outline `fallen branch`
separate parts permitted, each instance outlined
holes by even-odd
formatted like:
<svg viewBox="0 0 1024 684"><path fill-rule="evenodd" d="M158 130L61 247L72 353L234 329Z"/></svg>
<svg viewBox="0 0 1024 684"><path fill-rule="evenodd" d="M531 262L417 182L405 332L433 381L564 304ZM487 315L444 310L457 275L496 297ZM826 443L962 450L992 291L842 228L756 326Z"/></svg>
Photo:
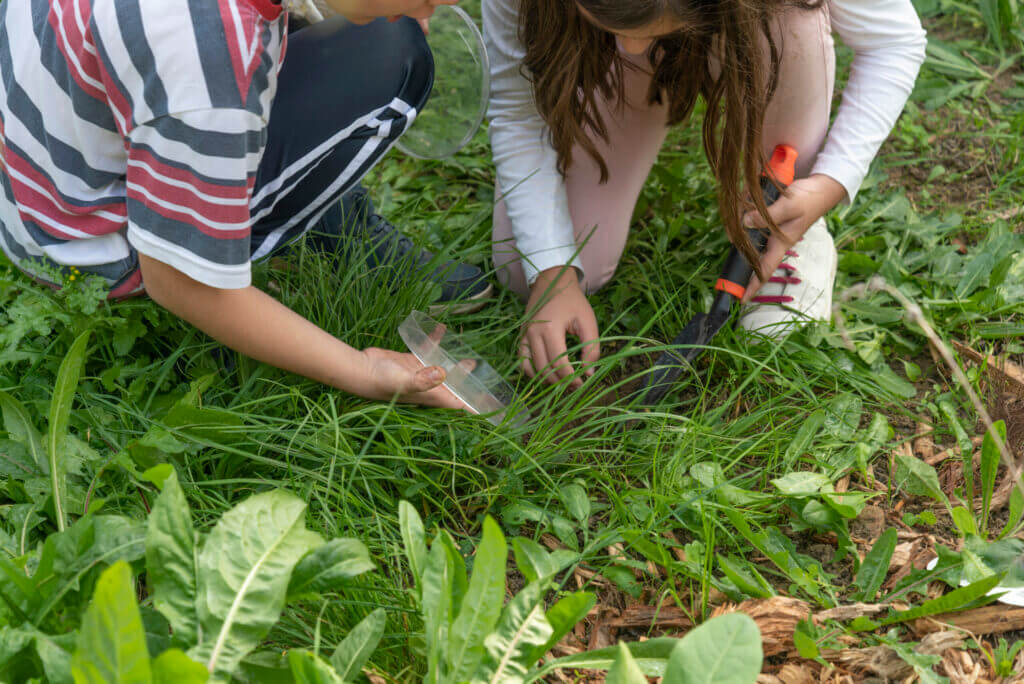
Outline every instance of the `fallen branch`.
<svg viewBox="0 0 1024 684"><path fill-rule="evenodd" d="M916 620L911 624L916 635L922 635L955 627L977 635L1001 634L1008 632L1024 630L1024 607L1009 606L1000 603L956 613L949 613Z"/></svg>

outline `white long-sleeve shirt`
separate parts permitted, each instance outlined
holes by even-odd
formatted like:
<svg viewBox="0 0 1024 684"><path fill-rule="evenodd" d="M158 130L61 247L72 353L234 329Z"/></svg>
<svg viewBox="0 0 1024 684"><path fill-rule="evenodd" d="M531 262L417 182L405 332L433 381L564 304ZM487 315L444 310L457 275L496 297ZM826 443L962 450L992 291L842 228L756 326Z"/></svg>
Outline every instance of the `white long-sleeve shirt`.
<svg viewBox="0 0 1024 684"><path fill-rule="evenodd" d="M490 135L497 172L528 282L532 284L541 270L569 264L583 270L575 255L577 251L564 180L557 170L557 155L549 140L547 127L536 107L531 84L521 71L524 48L518 38L518 0L483 0L484 33L491 63ZM845 188L852 203L873 160L904 107L925 57L926 35L910 0L828 0L833 31L856 53L838 113L811 171L832 177Z"/></svg>

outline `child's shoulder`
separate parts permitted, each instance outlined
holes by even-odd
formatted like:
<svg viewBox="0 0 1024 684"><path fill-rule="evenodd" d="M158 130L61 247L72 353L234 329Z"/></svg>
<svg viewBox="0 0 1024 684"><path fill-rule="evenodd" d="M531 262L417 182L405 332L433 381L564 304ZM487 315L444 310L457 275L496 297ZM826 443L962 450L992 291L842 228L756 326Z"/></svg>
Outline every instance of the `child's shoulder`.
<svg viewBox="0 0 1024 684"><path fill-rule="evenodd" d="M273 79L283 51L285 27L280 6L268 0L93 0L94 24L109 47L107 53L114 69L123 73L126 86L136 85L145 89L145 98L154 116L206 107L257 107L262 93Z"/></svg>

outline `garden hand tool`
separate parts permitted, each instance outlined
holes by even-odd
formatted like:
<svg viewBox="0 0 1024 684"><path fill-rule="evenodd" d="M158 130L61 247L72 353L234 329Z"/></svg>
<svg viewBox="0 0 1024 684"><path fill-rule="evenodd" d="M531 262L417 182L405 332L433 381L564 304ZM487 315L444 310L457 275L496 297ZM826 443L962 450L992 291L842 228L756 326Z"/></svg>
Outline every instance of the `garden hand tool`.
<svg viewBox="0 0 1024 684"><path fill-rule="evenodd" d="M754 269L736 248L732 246L727 257L720 277L715 286L717 293L708 312L697 314L675 338L672 343L673 348L661 354L652 370L647 374L644 388L640 390L643 404L652 405L661 400L680 376L684 368L692 364L705 350L710 341L729 320L734 303L742 299ZM772 205L779 197L780 193L772 179L785 187L793 182L797 150L787 145L779 145L774 150L767 169L761 180L761 188L766 205ZM759 229L749 229L748 234L758 253L763 251L767 241L767 235Z"/></svg>

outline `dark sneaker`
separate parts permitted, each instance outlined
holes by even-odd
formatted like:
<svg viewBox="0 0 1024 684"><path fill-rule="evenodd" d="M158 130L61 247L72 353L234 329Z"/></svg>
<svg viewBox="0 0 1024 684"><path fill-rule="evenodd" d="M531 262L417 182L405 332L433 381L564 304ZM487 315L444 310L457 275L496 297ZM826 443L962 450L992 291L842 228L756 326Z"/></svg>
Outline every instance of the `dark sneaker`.
<svg viewBox="0 0 1024 684"><path fill-rule="evenodd" d="M483 271L475 266L449 261L430 267L436 256L431 252L420 248L388 221L374 211L374 207L364 187L358 186L342 198L339 221L337 212L328 212L320 228L310 232L306 240L314 248L328 253L343 254L346 245L365 244L369 246L368 261L371 267L393 269L397 283L409 278L419 278L440 286L440 294L430 308L434 310L447 310L457 313L467 313L480 310L494 291Z"/></svg>

